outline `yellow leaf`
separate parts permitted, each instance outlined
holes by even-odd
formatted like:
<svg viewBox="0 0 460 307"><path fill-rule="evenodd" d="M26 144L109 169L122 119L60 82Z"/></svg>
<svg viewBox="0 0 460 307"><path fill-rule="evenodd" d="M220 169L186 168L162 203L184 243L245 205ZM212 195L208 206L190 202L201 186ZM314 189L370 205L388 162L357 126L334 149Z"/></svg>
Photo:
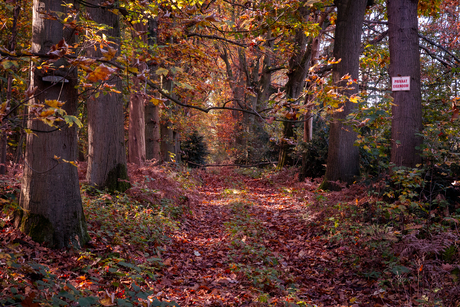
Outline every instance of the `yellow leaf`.
<svg viewBox="0 0 460 307"><path fill-rule="evenodd" d="M352 103L358 103L361 99L360 97L356 95L352 95L349 99Z"/></svg>
<svg viewBox="0 0 460 307"><path fill-rule="evenodd" d="M45 103L49 106L53 108L58 108L64 105L65 103L66 102L61 102L57 100L45 100Z"/></svg>
<svg viewBox="0 0 460 307"><path fill-rule="evenodd" d="M63 162L68 163L74 166L78 166L77 165L75 161L70 161L63 159L62 160Z"/></svg>
<svg viewBox="0 0 460 307"><path fill-rule="evenodd" d="M112 301L110 297L106 297L101 299L99 300L101 301L99 301L102 306L115 306L115 305Z"/></svg>
<svg viewBox="0 0 460 307"><path fill-rule="evenodd" d="M54 114L55 112L55 110L53 109L48 109L46 110L45 110L40 113L40 117L47 117Z"/></svg>
<svg viewBox="0 0 460 307"><path fill-rule="evenodd" d="M168 75L169 71L166 69L161 67L157 69L155 73L158 75L164 75L164 76Z"/></svg>
<svg viewBox="0 0 460 307"><path fill-rule="evenodd" d="M138 68L134 67L128 67L128 71L134 73L139 73L139 72Z"/></svg>
<svg viewBox="0 0 460 307"><path fill-rule="evenodd" d="M161 100L154 97L149 100L156 106L158 105L162 102Z"/></svg>

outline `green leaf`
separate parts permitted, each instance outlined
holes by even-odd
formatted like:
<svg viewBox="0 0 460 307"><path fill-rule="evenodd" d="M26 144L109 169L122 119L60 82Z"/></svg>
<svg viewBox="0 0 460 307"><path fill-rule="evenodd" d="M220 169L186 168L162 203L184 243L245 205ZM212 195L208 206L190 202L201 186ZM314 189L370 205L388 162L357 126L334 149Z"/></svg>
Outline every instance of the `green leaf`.
<svg viewBox="0 0 460 307"><path fill-rule="evenodd" d="M52 297L52 302L53 306L67 306L70 305L66 302L56 297Z"/></svg>
<svg viewBox="0 0 460 307"><path fill-rule="evenodd" d="M80 129L83 125L82 123L76 116L70 115L64 115L63 117L66 122L69 126L69 127L73 127L71 126L75 123Z"/></svg>
<svg viewBox="0 0 460 307"><path fill-rule="evenodd" d="M127 300L123 299L122 299L117 299L117 305L120 307L131 307L134 305L132 304Z"/></svg>
<svg viewBox="0 0 460 307"><path fill-rule="evenodd" d="M122 265L121 266L133 269L139 272L141 272L141 269L138 267L132 264L124 262L119 262L118 265Z"/></svg>
<svg viewBox="0 0 460 307"><path fill-rule="evenodd" d="M402 266L394 266L391 270L391 272L395 274L396 275L400 275L405 273L409 273L411 270L409 268Z"/></svg>
<svg viewBox="0 0 460 307"><path fill-rule="evenodd" d="M88 307L92 305L97 303L98 302L98 298L96 297L83 297L85 298L80 298L78 301L79 305L84 307L88 306Z"/></svg>

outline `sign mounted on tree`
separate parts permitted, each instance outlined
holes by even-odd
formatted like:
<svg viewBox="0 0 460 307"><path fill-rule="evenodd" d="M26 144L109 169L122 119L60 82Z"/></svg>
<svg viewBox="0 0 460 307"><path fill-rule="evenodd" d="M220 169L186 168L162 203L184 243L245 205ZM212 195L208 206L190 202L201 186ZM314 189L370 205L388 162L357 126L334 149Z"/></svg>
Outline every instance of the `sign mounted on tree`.
<svg viewBox="0 0 460 307"><path fill-rule="evenodd" d="M405 76L403 77L392 77L392 91L410 91L410 76Z"/></svg>

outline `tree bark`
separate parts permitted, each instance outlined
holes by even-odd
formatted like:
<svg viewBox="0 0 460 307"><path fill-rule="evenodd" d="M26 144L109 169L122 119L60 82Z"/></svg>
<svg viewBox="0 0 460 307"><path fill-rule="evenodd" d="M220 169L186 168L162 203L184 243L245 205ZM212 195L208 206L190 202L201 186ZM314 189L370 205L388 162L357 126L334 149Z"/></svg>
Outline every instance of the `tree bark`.
<svg viewBox="0 0 460 307"><path fill-rule="evenodd" d="M160 125L161 137L161 151L162 161L167 162L171 162L171 154L175 154L175 148L174 131L170 125L172 124L168 121L165 122Z"/></svg>
<svg viewBox="0 0 460 307"><path fill-rule="evenodd" d="M286 84L286 98L292 102L293 102L299 98L304 88L307 75L310 65L312 53L312 38L305 35L303 29L299 29L295 36L295 45L297 50L290 60L289 63L288 82ZM281 142L279 157L277 168L280 169L288 162L288 156L294 146L290 144L288 140L294 137L294 124L289 122L283 122L283 138ZM303 6L301 6L300 13L302 18L306 21L311 10Z"/></svg>
<svg viewBox="0 0 460 307"><path fill-rule="evenodd" d="M418 0L387 0L389 32L390 65L389 69L390 77L405 76L410 76L410 91L399 91L393 92L394 104L392 108L393 117L392 122L392 135L391 162L398 166L414 167L422 161L418 148L422 143L422 137L415 135L423 130L422 119L422 113L420 79L420 58L418 32L418 19L417 14Z"/></svg>
<svg viewBox="0 0 460 307"><path fill-rule="evenodd" d="M145 129L146 149L146 159L160 161L161 159L161 154L160 141L161 137L160 130L160 119L159 108L152 103L148 103L145 107L145 123L146 125Z"/></svg>
<svg viewBox="0 0 460 307"><path fill-rule="evenodd" d="M341 59L340 63L334 65L333 70L333 80L339 86L346 87L346 81L339 82L344 75L349 74L352 80L358 80L359 76L359 61L361 41L362 29L367 0L336 0L337 10L337 17L335 34L334 49L333 53L336 59ZM330 189L336 187L330 181L340 181L350 184L354 182L359 174L359 150L354 144L357 136L352 127L342 123L355 107L354 103L346 101L341 112L335 112L330 127L327 166L325 178L322 187ZM344 89L339 92L345 95L350 96L358 92L358 87L356 83L348 89Z"/></svg>
<svg viewBox="0 0 460 307"><path fill-rule="evenodd" d="M152 160L161 161L161 156L160 141L161 137L160 128L160 118L159 107L148 101L145 107L145 130L146 152L146 160ZM148 45L153 46L157 43L158 25L158 21L155 17L155 19L149 19L148 24L149 29L148 40ZM158 66L154 65L149 67L152 73L152 80L158 80L158 77L155 72L157 67Z"/></svg>
<svg viewBox="0 0 460 307"><path fill-rule="evenodd" d="M122 94L112 92L106 95L101 94L98 98L94 97L90 98L87 103L88 113L88 160L87 179L89 183L112 191L116 190L122 192L129 188L126 161L126 157L124 141L124 123ZM89 8L88 6L87 11L94 21L112 27L105 32L109 39L116 42L112 47L119 48L116 44L119 40L120 36L120 29L118 16L109 11L99 8ZM113 75L109 81L105 81L112 86L121 92L122 82L119 76ZM101 56L100 50L96 51L91 47L87 51L89 55L94 57ZM102 4L103 0L98 0L97 3Z"/></svg>
<svg viewBox="0 0 460 307"><path fill-rule="evenodd" d="M145 96L141 94L135 92L130 94L129 115L129 125L128 148L128 161L135 164L139 166L143 164L146 158L145 135L145 112L144 110ZM139 84L135 84L134 89L139 89Z"/></svg>
<svg viewBox="0 0 460 307"><path fill-rule="evenodd" d="M15 225L34 240L54 248L61 248L70 246L79 247L89 240L80 194L77 167L60 159L75 161L77 157L77 133L75 125L71 127L61 123L59 130L51 127L36 119L30 118L26 126L35 132L27 135L24 171L19 202L22 210L16 214ZM31 104L44 104L46 100L56 99L65 102L63 108L68 114L75 115L77 108L77 72L75 67L71 67L61 59L54 63L55 70L44 71L35 66L31 70L31 87L38 86L38 93L43 92L32 100ZM61 39L65 38L67 42L71 41L71 31L63 31L63 27L60 22L48 19L39 11L64 11L63 1L45 0L35 0L33 4L32 36L32 52L44 54L48 52L51 46L57 44ZM52 83L43 81L42 77L52 74L64 77L68 82L60 82L51 87ZM57 69L62 65L66 68Z"/></svg>
<svg viewBox="0 0 460 307"><path fill-rule="evenodd" d="M8 136L7 132L9 128L7 123L4 122L1 130L0 147L0 174L6 174L7 168L7 154L8 140ZM17 24L19 19L19 15L21 11L21 6L19 1L15 1L15 6L13 10L13 18L11 32L11 36L9 40L9 45L8 47L10 51L14 51L16 47L17 29ZM12 86L13 76L9 73L7 73L7 78L6 108L8 109L10 106L11 100Z"/></svg>
<svg viewBox="0 0 460 307"><path fill-rule="evenodd" d="M132 89L130 94L129 113L128 140L128 162L133 163L139 166L145 162L146 156L145 126L145 106L146 96L142 89L138 79L134 77L133 82ZM147 25L138 22L134 27L136 31L147 31ZM138 68L140 72L146 69L147 67L146 63L141 63ZM143 42L147 42L147 38L145 34L141 38Z"/></svg>

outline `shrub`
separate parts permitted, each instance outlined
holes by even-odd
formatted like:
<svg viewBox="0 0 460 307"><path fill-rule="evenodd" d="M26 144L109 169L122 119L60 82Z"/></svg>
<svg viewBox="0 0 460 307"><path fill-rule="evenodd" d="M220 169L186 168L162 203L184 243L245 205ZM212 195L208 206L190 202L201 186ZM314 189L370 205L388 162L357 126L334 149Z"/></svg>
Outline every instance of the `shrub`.
<svg viewBox="0 0 460 307"><path fill-rule="evenodd" d="M199 135L197 131L194 131L185 141L181 142L181 147L182 155L181 157L183 161L187 162L188 166L195 168L199 167L205 164L205 159L209 153L205 144L203 136Z"/></svg>

